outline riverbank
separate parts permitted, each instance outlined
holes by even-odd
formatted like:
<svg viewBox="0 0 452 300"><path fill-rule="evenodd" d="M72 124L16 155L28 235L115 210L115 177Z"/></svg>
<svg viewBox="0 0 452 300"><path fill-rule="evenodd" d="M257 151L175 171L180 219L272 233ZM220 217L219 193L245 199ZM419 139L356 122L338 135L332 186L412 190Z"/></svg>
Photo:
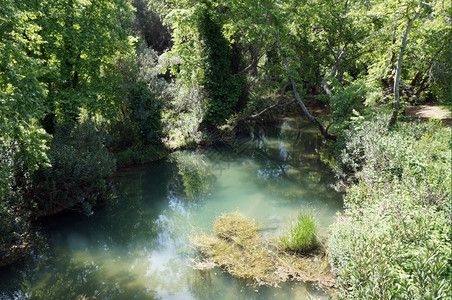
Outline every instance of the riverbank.
<svg viewBox="0 0 452 300"><path fill-rule="evenodd" d="M428 298L437 299L448 299L452 296L451 280L452 273L451 254L451 213L450 188L451 184L450 129L442 126L440 121L404 123L400 122L393 128L387 128L390 113L374 112L364 116L356 117L347 130L342 134L332 166L346 188L346 195L344 199L345 211L331 228L331 236L327 246L334 271L337 275L341 298L366 298L385 299L389 298L410 299Z"/></svg>

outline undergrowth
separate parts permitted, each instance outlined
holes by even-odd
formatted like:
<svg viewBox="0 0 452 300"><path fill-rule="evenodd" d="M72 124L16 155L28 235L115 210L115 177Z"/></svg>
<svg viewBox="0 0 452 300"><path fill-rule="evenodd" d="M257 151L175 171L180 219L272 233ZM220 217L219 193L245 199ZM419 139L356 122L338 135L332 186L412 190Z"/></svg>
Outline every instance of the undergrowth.
<svg viewBox="0 0 452 300"><path fill-rule="evenodd" d="M328 245L329 256L334 270L338 276L338 284L341 291L339 297L350 299L448 299L452 296L451 279L452 272L451 249L451 203L450 198L451 176L451 135L450 128L443 128L438 122L401 124L393 128L387 128L389 114L379 114L355 118L349 128L342 137L342 145L335 163L337 174L342 175L347 187L347 193L344 200L345 211L331 228L331 234Z"/></svg>

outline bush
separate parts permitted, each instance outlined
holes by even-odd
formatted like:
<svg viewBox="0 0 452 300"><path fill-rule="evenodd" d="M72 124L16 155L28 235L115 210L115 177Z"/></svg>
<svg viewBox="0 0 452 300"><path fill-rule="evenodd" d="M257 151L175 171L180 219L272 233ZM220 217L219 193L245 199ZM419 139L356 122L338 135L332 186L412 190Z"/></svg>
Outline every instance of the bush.
<svg viewBox="0 0 452 300"><path fill-rule="evenodd" d="M331 118L338 128L346 128L349 122L351 117L353 117L353 111L361 112L363 107L361 100L364 98L366 91L363 83L358 82L349 86L344 89L338 91L332 96L330 100Z"/></svg>
<svg viewBox="0 0 452 300"><path fill-rule="evenodd" d="M137 143L126 149L127 150L119 151L114 154L118 167L124 166L128 166L136 164L143 164L149 162L155 161L163 158L168 154L168 150L163 143L158 143L151 145L144 145Z"/></svg>
<svg viewBox="0 0 452 300"><path fill-rule="evenodd" d="M162 105L160 100L149 87L147 83L143 81L139 81L128 86L127 96L121 111L122 113L120 120L116 120L110 123L108 130L109 134L108 146L111 152L116 153L129 150L129 148L144 148L150 144L159 144L162 131Z"/></svg>
<svg viewBox="0 0 452 300"><path fill-rule="evenodd" d="M301 213L299 214L297 222L292 226L288 234L284 235L279 239L283 247L290 250L301 253L314 249L318 246L318 242L316 232L316 225L313 217L309 215Z"/></svg>
<svg viewBox="0 0 452 300"><path fill-rule="evenodd" d="M354 123L343 135L343 146L338 155L338 170L349 174L348 190L344 201L346 209L344 213L331 228L331 234L328 245L330 260L337 275L342 298L357 298L386 299L390 298L411 299L447 299L452 295L450 278L452 274L451 260L450 195L451 178L450 167L451 163L450 148L451 133L449 128L443 128L435 122L406 124L400 123L396 128L388 129L387 125L390 115L381 113L355 119Z"/></svg>
<svg viewBox="0 0 452 300"><path fill-rule="evenodd" d="M105 134L102 126L97 126L91 119L86 121L57 127L49 151L50 166L41 168L35 175L35 187L31 195L38 207L37 215L53 213L67 209L76 209L90 214L92 205L108 191L107 180L115 168L115 160L105 146Z"/></svg>
<svg viewBox="0 0 452 300"><path fill-rule="evenodd" d="M22 198L16 198L14 199L10 198L8 199L13 201L5 203L0 202L0 268L4 265L12 262L17 259L15 251L20 249L20 247L16 247L25 243L30 229L30 224L27 213L22 212L18 210L18 206L14 202L22 203Z"/></svg>

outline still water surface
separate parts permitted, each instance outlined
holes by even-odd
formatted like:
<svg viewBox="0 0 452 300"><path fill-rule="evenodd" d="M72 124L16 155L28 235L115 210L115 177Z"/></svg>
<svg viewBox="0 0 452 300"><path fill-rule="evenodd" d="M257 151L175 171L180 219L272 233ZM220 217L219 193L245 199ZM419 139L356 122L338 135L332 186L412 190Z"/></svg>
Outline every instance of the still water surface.
<svg viewBox="0 0 452 300"><path fill-rule="evenodd" d="M115 179L114 189L117 196L89 217L75 214L63 214L38 226L36 230L42 239L42 246L33 252L33 259L0 271L0 299L77 299L80 295L100 299L286 299L328 298L326 294L309 284L297 283L282 284L280 288L254 287L217 269L207 272L194 271L189 264L195 253L189 242L189 234L211 231L212 221L220 214L237 211L255 220L268 238L277 237L293 222L301 211L310 211L315 215L321 235L326 235L328 226L334 221L334 214L342 208L341 196L329 187L335 181L327 167L320 160L316 151L321 145L321 139L314 129L299 119L286 119L273 126L256 129L251 135L241 137L231 145L179 152L160 162L119 172Z"/></svg>

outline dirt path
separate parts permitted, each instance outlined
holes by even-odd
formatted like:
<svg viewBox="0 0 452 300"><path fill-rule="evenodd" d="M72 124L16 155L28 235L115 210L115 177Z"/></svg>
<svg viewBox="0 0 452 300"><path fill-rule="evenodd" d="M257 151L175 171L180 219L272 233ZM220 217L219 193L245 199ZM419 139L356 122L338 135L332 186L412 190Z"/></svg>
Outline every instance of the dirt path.
<svg viewBox="0 0 452 300"><path fill-rule="evenodd" d="M451 125L451 111L445 108L433 105L422 105L418 106L410 106L405 110L405 114L415 119L420 118L424 120L431 119L438 119L443 120L443 124L449 126Z"/></svg>

